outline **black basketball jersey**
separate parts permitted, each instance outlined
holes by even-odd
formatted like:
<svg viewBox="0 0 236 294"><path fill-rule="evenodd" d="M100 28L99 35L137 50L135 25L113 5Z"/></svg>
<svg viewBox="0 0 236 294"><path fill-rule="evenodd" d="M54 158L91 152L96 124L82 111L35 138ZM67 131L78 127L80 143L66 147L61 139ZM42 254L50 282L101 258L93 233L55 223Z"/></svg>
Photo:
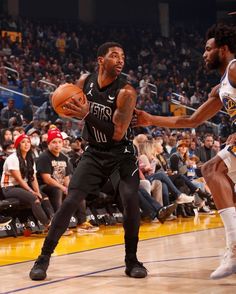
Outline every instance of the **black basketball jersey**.
<svg viewBox="0 0 236 294"><path fill-rule="evenodd" d="M98 75L97 73L93 73L86 78L83 89L84 93L85 93L90 106L90 112L95 116L101 120L109 122L112 122L113 115L117 107L116 104L117 97L120 90L122 88L128 83L120 76L109 85L101 89L98 84L97 79ZM106 135L99 130L88 122L86 120L84 127L82 137L92 145L96 146L100 148L109 148L124 144L122 145L130 145L130 140L129 140L131 129L129 128L126 133L122 140L118 142L116 141L108 142Z"/></svg>

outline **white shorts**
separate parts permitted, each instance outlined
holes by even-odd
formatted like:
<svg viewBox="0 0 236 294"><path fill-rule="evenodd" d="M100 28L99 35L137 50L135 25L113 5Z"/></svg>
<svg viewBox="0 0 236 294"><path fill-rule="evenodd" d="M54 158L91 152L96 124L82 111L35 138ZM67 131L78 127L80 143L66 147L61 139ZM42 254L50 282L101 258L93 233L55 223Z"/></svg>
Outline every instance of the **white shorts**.
<svg viewBox="0 0 236 294"><path fill-rule="evenodd" d="M236 184L236 156L232 155L227 149L228 149L229 145L228 145L218 153L217 154L224 162L226 165L228 169L228 175L232 181Z"/></svg>

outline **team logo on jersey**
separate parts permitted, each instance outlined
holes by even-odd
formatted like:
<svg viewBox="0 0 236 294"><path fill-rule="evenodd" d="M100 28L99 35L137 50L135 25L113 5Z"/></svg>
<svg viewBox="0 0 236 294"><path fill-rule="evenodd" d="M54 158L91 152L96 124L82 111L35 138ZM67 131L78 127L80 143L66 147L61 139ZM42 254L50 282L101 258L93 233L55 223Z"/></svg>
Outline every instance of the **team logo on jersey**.
<svg viewBox="0 0 236 294"><path fill-rule="evenodd" d="M236 101L232 98L231 98L229 94L225 93L223 93L222 96L222 101L225 108L231 118L231 121L234 122L236 121Z"/></svg>
<svg viewBox="0 0 236 294"><path fill-rule="evenodd" d="M92 91L94 83L92 82L90 83L90 87L91 89L86 93L87 97L88 95L93 96L92 93Z"/></svg>
<svg viewBox="0 0 236 294"><path fill-rule="evenodd" d="M107 102L112 103L114 102L115 98L115 96L112 96L108 95L108 97Z"/></svg>
<svg viewBox="0 0 236 294"><path fill-rule="evenodd" d="M92 93L92 88L86 93L87 97L88 95L93 96Z"/></svg>

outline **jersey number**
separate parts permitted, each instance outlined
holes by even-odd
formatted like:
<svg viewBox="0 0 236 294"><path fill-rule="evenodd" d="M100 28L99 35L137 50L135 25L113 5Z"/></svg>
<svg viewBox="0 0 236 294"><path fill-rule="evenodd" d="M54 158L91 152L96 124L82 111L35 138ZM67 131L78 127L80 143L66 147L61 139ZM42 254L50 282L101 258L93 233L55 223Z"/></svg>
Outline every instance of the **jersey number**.
<svg viewBox="0 0 236 294"><path fill-rule="evenodd" d="M93 127L94 134L95 138L98 143L105 143L107 142L107 138L106 138L105 134L100 131L99 131L95 128Z"/></svg>

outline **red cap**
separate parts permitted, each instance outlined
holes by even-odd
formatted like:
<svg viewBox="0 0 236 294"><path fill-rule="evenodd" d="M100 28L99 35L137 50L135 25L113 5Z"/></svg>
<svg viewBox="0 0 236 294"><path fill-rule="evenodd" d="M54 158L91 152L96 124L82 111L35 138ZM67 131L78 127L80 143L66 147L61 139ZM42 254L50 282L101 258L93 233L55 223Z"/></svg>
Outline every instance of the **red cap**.
<svg viewBox="0 0 236 294"><path fill-rule="evenodd" d="M31 142L30 137L23 133L24 134L19 135L16 139L14 143L14 146L17 150L17 148L23 139L25 139L25 138L29 140L30 144Z"/></svg>
<svg viewBox="0 0 236 294"><path fill-rule="evenodd" d="M48 144L53 140L56 138L59 138L63 140L63 138L60 131L58 130L60 129L54 128L53 129L49 129L48 134L47 142Z"/></svg>

